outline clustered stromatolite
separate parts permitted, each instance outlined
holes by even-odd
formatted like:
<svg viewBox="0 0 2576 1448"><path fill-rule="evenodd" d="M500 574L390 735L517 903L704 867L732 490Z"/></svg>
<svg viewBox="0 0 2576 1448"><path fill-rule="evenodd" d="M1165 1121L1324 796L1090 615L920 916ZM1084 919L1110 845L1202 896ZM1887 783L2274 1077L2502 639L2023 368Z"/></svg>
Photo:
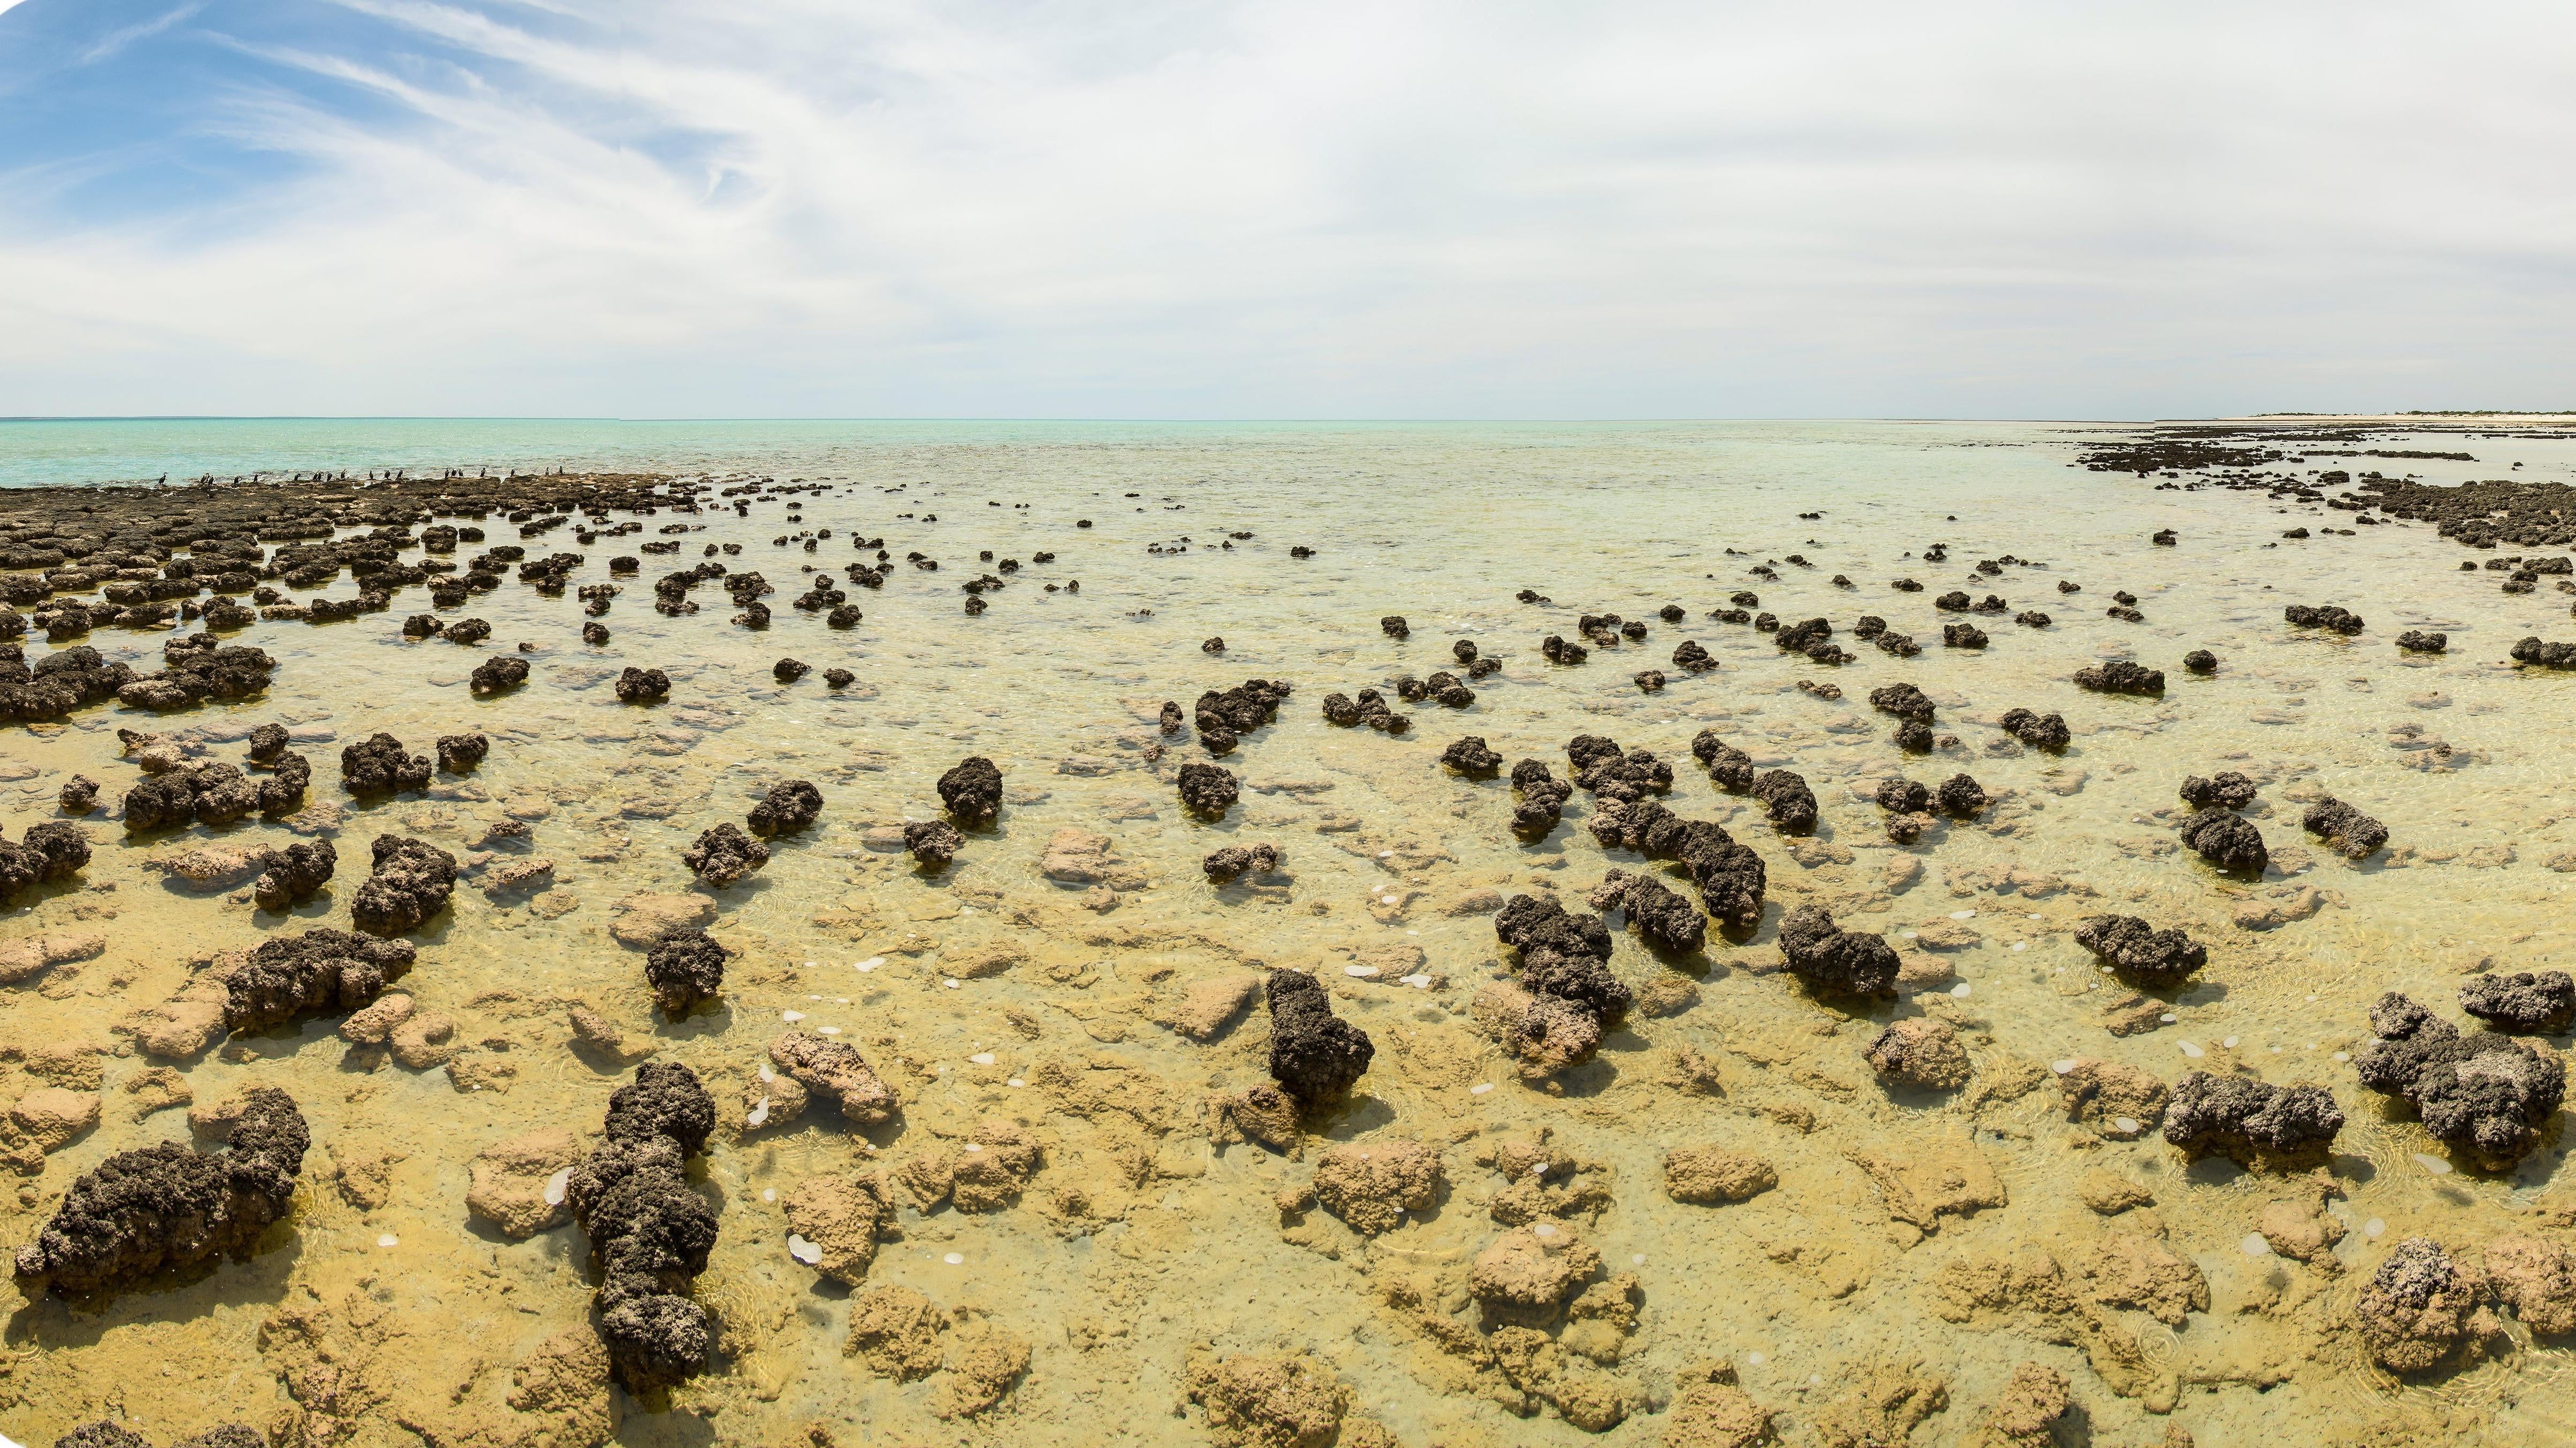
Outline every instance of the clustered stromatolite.
<svg viewBox="0 0 2576 1448"><path fill-rule="evenodd" d="M2374 1003L2369 1016L2375 1038L2355 1055L2354 1066L2364 1086L2405 1100L2416 1108L2428 1133L2443 1142L2472 1149L2483 1162L2498 1170L2518 1159L2540 1141L2540 1129L2557 1110L2565 1094L2565 1067L2555 1054L2491 1031L2463 1033L2402 994L2390 991Z"/></svg>
<svg viewBox="0 0 2576 1448"><path fill-rule="evenodd" d="M2165 1140L2195 1157L2222 1153L2244 1164L2297 1164L2323 1157L2345 1122L2343 1114L2325 1089L2313 1086L2278 1087L2256 1080L2195 1070L2175 1083L2162 1127Z"/></svg>
<svg viewBox="0 0 2576 1448"><path fill-rule="evenodd" d="M352 920L360 929L379 935L401 935L418 930L427 920L446 907L456 880L456 861L445 851L420 840L382 834L371 843L372 874L360 887L352 903Z"/></svg>
<svg viewBox="0 0 2576 1448"><path fill-rule="evenodd" d="M30 825L17 844L0 837L0 907L14 903L20 894L39 885L68 883L91 860L91 847L87 836L71 822L56 820Z"/></svg>
<svg viewBox="0 0 2576 1448"><path fill-rule="evenodd" d="M2159 987L2176 985L2207 963L2207 948L2177 929L2158 930L2139 917L2104 915L2090 918L2076 931L2076 941L2119 975Z"/></svg>
<svg viewBox="0 0 2576 1448"><path fill-rule="evenodd" d="M31 1301L47 1292L73 1299L133 1286L166 1270L188 1268L225 1252L246 1261L263 1230L287 1215L310 1136L293 1099L273 1087L253 1087L244 1094L244 1107L223 1150L206 1154L172 1141L115 1154L76 1180L53 1217L32 1242L18 1249L13 1267L19 1288Z"/></svg>
<svg viewBox="0 0 2576 1448"><path fill-rule="evenodd" d="M613 1093L605 1124L606 1143L572 1169L565 1192L602 1280L595 1297L599 1332L616 1378L632 1392L645 1393L686 1380L703 1370L714 1336L707 1311L685 1295L692 1280L704 1271L718 1232L718 1216L686 1179L686 1159L700 1152L714 1123L714 1102L692 1071L678 1063L652 1062L639 1067L634 1081Z"/></svg>

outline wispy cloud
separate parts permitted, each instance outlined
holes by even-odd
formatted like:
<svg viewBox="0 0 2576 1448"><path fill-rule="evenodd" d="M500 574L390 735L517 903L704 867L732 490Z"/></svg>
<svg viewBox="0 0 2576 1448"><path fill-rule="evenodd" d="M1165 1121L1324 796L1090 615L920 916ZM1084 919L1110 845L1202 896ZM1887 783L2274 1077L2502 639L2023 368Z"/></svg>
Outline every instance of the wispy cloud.
<svg viewBox="0 0 2576 1448"><path fill-rule="evenodd" d="M180 6L152 19L113 30L83 50L78 59L80 64L90 65L111 59L136 43L163 33L193 17L205 7L201 1Z"/></svg>
<svg viewBox="0 0 2576 1448"><path fill-rule="evenodd" d="M221 25L230 47L189 133L295 165L251 188L100 224L58 205L0 217L0 383L29 410L450 411L577 414L1676 415L1825 412L2131 414L2272 405L2558 403L2576 392L2567 361L2569 201L2547 182L2576 111L2576 20L2537 6L2478 29L2402 6L2166 7L2120 15L2041 4L1569 7L1322 0L1308 6L767 0L718 9L679 0L300 0L312 23L253 27L222 11L122 42L108 69Z"/></svg>

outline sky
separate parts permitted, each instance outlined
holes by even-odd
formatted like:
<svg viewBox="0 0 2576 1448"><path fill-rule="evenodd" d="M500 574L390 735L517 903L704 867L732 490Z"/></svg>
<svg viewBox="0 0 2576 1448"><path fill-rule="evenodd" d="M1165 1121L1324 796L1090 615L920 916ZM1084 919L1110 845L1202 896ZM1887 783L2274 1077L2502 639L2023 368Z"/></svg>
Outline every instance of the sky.
<svg viewBox="0 0 2576 1448"><path fill-rule="evenodd" d="M859 0L0 0L0 415L1337 418L2152 417L2291 410L2576 406L2575 11L2563 5L2048 3L1635 4Z"/></svg>

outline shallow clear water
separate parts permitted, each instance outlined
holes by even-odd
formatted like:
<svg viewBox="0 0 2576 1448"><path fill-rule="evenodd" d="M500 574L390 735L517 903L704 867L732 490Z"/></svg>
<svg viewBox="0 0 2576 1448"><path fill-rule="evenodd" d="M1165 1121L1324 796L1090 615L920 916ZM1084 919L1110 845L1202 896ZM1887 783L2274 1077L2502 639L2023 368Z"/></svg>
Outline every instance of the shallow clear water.
<svg viewBox="0 0 2576 1448"><path fill-rule="evenodd" d="M298 1221L255 1260L91 1314L38 1303L10 1318L0 1431L37 1443L113 1406L159 1440L236 1417L319 1441L412 1443L503 1407L514 1363L588 1312L577 1228L511 1241L465 1211L469 1160L487 1145L544 1126L593 1132L620 1072L573 1054L562 1003L583 1001L708 1079L725 1120L706 1162L724 1233L697 1292L724 1320L724 1354L661 1413L624 1401L620 1442L788 1443L818 1423L845 1441L1093 1442L1169 1437L1191 1351L1315 1353L1404 1444L1586 1440L1552 1410L1514 1418L1385 1299L1409 1276L1461 1303L1466 1263L1500 1233L1480 1152L1539 1131L1609 1181L1612 1205L1569 1225L1640 1282L1640 1323L1603 1375L1635 1399L1612 1441L1656 1442L1681 1369L1723 1355L1795 1442L1869 1362L1920 1360L1950 1391L1918 1441L1965 1440L2017 1362L2063 1367L2102 1444L2153 1441L2166 1400L2116 1391L2041 1326L1953 1326L1933 1310L1943 1265L2036 1242L2072 1255L2108 1229L2075 1196L2094 1166L2148 1185L2171 1248L2201 1266L2214 1301L2176 1331L2126 1315L2203 1445L2450 1414L2501 1443L2576 1433L2562 1347L2413 1388L2365 1372L2338 1316L2390 1243L2421 1232L2464 1247L2527 1225L2560 1173L2555 1141L2502 1177L2477 1173L2359 1087L2346 1060L2380 991L2403 988L2451 1017L2460 972L2567 965L2576 808L2561 798L2572 681L2504 666L2512 639L2576 634L2562 593L2507 597L2428 529L2394 525L2273 546L2285 526L2346 517L2070 468L2097 428L2039 424L1629 425L364 424L29 442L0 424L0 481L129 476L260 467L650 467L836 482L791 525L773 500L704 523L615 601L607 648L581 646L579 604L509 584L458 609L537 647L527 689L476 701L463 680L483 651L394 636L423 593L347 624L260 623L239 636L282 661L266 698L158 720L112 706L7 739L0 802L12 834L45 817L72 771L127 789L116 728L167 728L229 760L252 724L288 722L342 820L334 891L288 920L155 871L209 832L131 842L101 817L91 886L0 923L0 934L104 928L107 953L0 995L0 1046L94 1041L180 986L192 957L345 916L376 833L415 834L463 856L505 815L526 819L555 884L531 897L461 886L402 989L464 1023L456 1067L416 1072L346 1050L329 1019L219 1048L183 1071L199 1103L254 1083L285 1086L314 1125ZM1675 812L1720 821L1767 860L1773 905L1756 937L1670 964L1623 935L1615 968L1635 986L1679 971L1697 1003L1632 1024L1552 1090L1524 1082L1472 1025L1467 1003L1500 969L1491 923L1468 897L1553 883L1571 902L1616 864L1582 829L1588 796L1544 843L1511 838L1509 785L1447 776L1437 753L1466 733L1564 772L1567 737L1596 732L1676 761ZM2049 1085L1996 1100L1885 1091L1859 1054L1885 1020L1920 1013L1957 1023L1986 1082L2077 1056L2326 1084L2343 1104L2341 1277L2240 1246L2285 1184L2069 1124ZM942 1378L897 1384L842 1353L854 1295L790 1258L780 1198L808 1177L888 1166L998 1116L1036 1133L1046 1161L1018 1205L991 1215L906 1211L870 1273L1029 1341L1030 1371L978 1427L940 1420ZM1315 970L1379 1053L1331 1140L1421 1138L1444 1149L1444 1203L1374 1241L1275 1203L1314 1163L1209 1140L1201 1102L1265 1079L1262 1009L1203 1044L1161 1026L1189 982L1256 964ZM1951 966L1952 977L1861 1017L1812 1002L1774 969L1779 912L1809 900ZM742 1127L763 1049L793 1011L858 1043L906 1100L898 1123L852 1130L820 1106L788 1126ZM1189 745L1148 760L1156 708L1255 675L1299 691L1228 760L1247 791L1221 826L1187 819L1170 782ZM721 1012L665 1024L609 924L643 892L704 896L737 958ZM2076 924L2114 907L2207 941L2212 961L2160 1030L2113 1038ZM825 816L744 887L696 890L679 851L782 777L819 783ZM2253 774L2275 870L2257 885L2224 881L2169 845L2184 773ZM936 812L935 778L967 753L996 759L1010 791L1000 826L931 878L866 833ZM30 1237L76 1175L120 1148L188 1133L182 1110L133 1117L134 1054L105 1061L105 1116L0 1210L0 1241ZM469 726L492 736L490 761L420 797L362 808L338 790L335 749L383 729L416 749ZM1408 738L1328 727L1319 698L1449 666L1460 637L1507 661L1465 712L1416 705ZM1985 1158L2011 1201L1925 1232L1896 1220L1858 1156L1907 1161L1962 1148ZM1783 620L1881 614L1926 651L1823 669L1705 614L1748 586ZM1689 762L1701 727L1812 782L1824 824L1793 845ZM654 615L649 582L713 542L778 586L770 630L737 629L712 584L690 618ZM1891 847L1869 790L1895 771L1931 784L1965 769L1999 801L1985 817ZM1664 1151L1709 1141L1774 1161L1781 1185L1733 1207L1682 1206L1660 1188ZM848 633L787 607L807 565L838 571L854 535L883 535L898 567ZM1145 880L1100 914L1038 867L1058 829L1098 831ZM2396 848L2358 869L2304 839L2297 815L2321 791L2386 820ZM1865 694L1901 678L1933 694L1954 748L1903 757ZM2044 631L1981 614L1991 648L1944 650L1934 596L1955 587L2054 615ZM1650 620L1650 638L1559 670L1535 646L1588 610ZM322 1393L270 1319L319 1303L347 1390ZM2576 447L2480 441L2455 476L2563 476ZM1197 867L1208 850L1258 839L1283 848L1287 880L1216 890ZM2067 676L2106 656L2165 668L2161 701L2086 695ZM2064 713L2077 738L2062 758L2006 748L1994 721L2014 705ZM2371 625L2352 641L2283 627L2284 602L2345 603ZM1032 564L970 619L959 590L985 549ZM629 663L672 672L667 706L620 707L607 681ZM392 1152L384 1204L362 1208L333 1172ZM1717 1095L1673 1085L1671 1052L1687 1045L1719 1064ZM2413 661L2388 642L2404 626L2448 628L2449 655ZM102 632L90 642L149 668L160 636ZM982 979L945 968L998 945L1022 959ZM622 538L591 546L575 584L602 581ZM1685 638L1722 660L1698 677L1668 663ZM814 555L770 543L803 525L834 530ZM223 843L286 842L285 826L214 831ZM2138 594L2141 625L2103 617L2115 589ZM2180 671L2195 646L2225 660L2211 679ZM782 688L769 666L786 655L816 672Z"/></svg>

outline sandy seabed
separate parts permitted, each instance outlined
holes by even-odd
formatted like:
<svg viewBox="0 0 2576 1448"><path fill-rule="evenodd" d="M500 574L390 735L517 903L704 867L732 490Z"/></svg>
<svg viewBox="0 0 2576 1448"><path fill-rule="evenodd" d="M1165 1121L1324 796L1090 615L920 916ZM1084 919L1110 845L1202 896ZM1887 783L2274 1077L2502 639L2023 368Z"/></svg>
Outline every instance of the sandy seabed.
<svg viewBox="0 0 2576 1448"><path fill-rule="evenodd" d="M2436 1366L2392 1373L2358 1326L2372 1278L2403 1240L2436 1240L2469 1276L2576 1247L2556 1115L2510 1166L2458 1151L2356 1075L2374 1000L2400 990L2454 1024L2466 975L2567 966L2576 805L2564 782L2574 678L2505 661L2515 638L2576 636L2563 592L2508 595L2426 526L2347 528L2350 512L2068 466L2118 429L1788 424L1724 428L1200 432L839 447L747 476L710 457L660 471L702 504L587 543L484 516L485 543L583 555L555 597L516 577L447 609L418 585L343 623L267 617L224 636L277 662L264 692L164 714L105 702L0 741L0 818L16 841L77 773L101 785L78 880L29 890L0 922L0 949L52 960L0 988L0 1080L17 1188L0 1202L0 1246L33 1242L83 1173L149 1142L217 1143L241 1092L282 1088L311 1129L290 1211L248 1253L91 1300L8 1300L0 1431L33 1445L106 1417L157 1445L240 1422L282 1444L1625 1443L2535 1443L2576 1441L2576 1361L2541 1309L2491 1291ZM716 1124L686 1174L720 1231L687 1293L718 1327L703 1373L640 1396L613 1382L595 1330L599 1276L558 1174L598 1148L611 1092L671 1062L704 1082ZM1696 903L1687 870L1595 840L1590 790L1539 840L1513 835L1514 787L1440 765L1461 735L1572 779L1568 740L1598 734L1673 767L1666 809L1723 826L1768 867L1760 925L1676 954L1589 902L1609 869L1653 876ZM409 1032L352 1041L341 1008L174 1046L169 1009L262 939L345 928L380 835L424 840L459 862L453 897L409 939ZM1496 939L1496 911L1527 894L1604 922L1631 1007L1576 1064L1532 1060L1497 1037L1495 1002L1524 962ZM2185 1155L2121 1089L2198 1071L2329 1090L2346 1120L2329 1154L2296 1164ZM118 820L156 733L170 762L234 764L268 722L314 767L296 813L132 834ZM1353 1091L1286 1130L1259 1109L1274 1034L1263 982L1306 971L1375 1052ZM1783 966L1779 922L1810 904L1895 949L1903 975L1880 997L1820 996ZM823 810L738 884L698 880L682 853L788 779L816 785ZM2178 845L2182 779L2245 774L2269 866L2231 878ZM2186 983L2140 991L2074 938L2106 913L2184 930L2209 956ZM340 750L385 732L419 755L468 730L491 742L482 763L385 798L344 791ZM968 755L1000 766L1003 805L942 870L917 865L901 827L945 816L936 781ZM1701 731L1811 785L1820 821L1792 835L1693 760ZM644 946L693 925L730 951L719 995L678 1020L654 1006ZM856 1047L900 1109L838 1109L772 1060L787 1031ZM1250 678L1294 689L1223 758L1158 716ZM1964 773L1989 803L1892 841L1877 787ZM708 552L772 586L753 630L711 577L680 617L655 612L653 583ZM324 838L339 854L330 885L284 913L253 903L264 851ZM1712 614L1743 589L1784 623L1822 616L1855 659L1828 667ZM2566 471L2566 442L2446 440L2477 455L2434 481ZM2387 823L2390 845L2355 865L2299 827L2329 794ZM1464 707L1401 700L1395 681L1461 667L1459 639L1501 663ZM1906 680L1935 704L1933 753L1903 753L1868 693ZM0 493L16 539L74 532L72 493ZM1540 656L1589 612L1646 626L1570 667ZM1371 687L1412 722L1403 734L1327 723L1322 700ZM2087 693L2071 675L2110 658L2164 670L2160 697ZM1956 1068L1882 1073L1868 1048L1905 1021ZM1226 767L1242 795L1217 821L1182 806L1178 768ZM84 642L148 674L175 633L99 625ZM1999 727L2011 708L2063 714L2069 747L2031 749ZM280 515L364 508L381 490L287 486ZM2353 637L2284 624L2286 604L2342 604L2367 620ZM823 576L865 615L845 630L789 603ZM490 621L481 644L401 636L412 614ZM1263 842L1280 864L1214 883L1203 857ZM583 643L580 586L615 582L605 645ZM468 675L495 655L527 660L526 684L478 697ZM664 669L666 701L620 704L625 667ZM1851 634L1866 614L1923 645L1898 659ZM2446 630L2446 654L2400 653L2404 628ZM2010 611L1942 612L1952 588ZM356 597L348 572L292 599Z"/></svg>

